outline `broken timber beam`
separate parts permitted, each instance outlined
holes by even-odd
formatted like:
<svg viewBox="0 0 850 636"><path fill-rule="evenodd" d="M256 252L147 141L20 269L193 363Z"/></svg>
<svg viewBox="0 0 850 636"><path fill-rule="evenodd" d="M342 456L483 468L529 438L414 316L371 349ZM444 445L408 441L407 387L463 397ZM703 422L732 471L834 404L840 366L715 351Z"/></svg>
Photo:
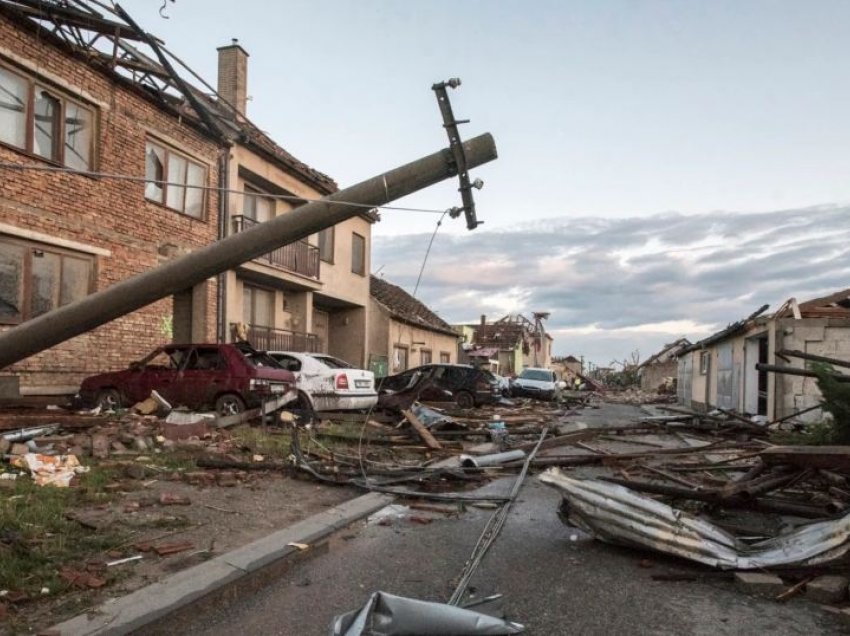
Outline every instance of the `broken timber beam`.
<svg viewBox="0 0 850 636"><path fill-rule="evenodd" d="M817 374L813 371L797 368L766 364L762 363L758 363L754 366L757 370L789 375L793 375L807 377L817 377ZM835 373L830 376L839 382L850 382L850 375L844 375Z"/></svg>
<svg viewBox="0 0 850 636"><path fill-rule="evenodd" d="M761 459L768 465L785 464L806 468L835 469L850 469L850 446L776 446L763 450L760 454Z"/></svg>
<svg viewBox="0 0 850 636"><path fill-rule="evenodd" d="M192 287L284 245L295 242L362 213L364 208L380 206L454 176L457 172L452 153L448 148L437 152L300 207L132 277L70 304L52 310L0 334L0 365L1 369L161 299ZM486 133L463 143L468 169L496 159L497 155L493 137Z"/></svg>
<svg viewBox="0 0 850 636"><path fill-rule="evenodd" d="M434 450L441 450L444 448L441 444L431 433L427 428L416 416L411 410L404 410L402 413L414 429L417 434L428 447Z"/></svg>
<svg viewBox="0 0 850 636"><path fill-rule="evenodd" d="M816 355L796 350L790 350L784 349L777 352L777 355L798 358L809 361L827 363L839 367L850 368L850 361L842 360L834 358Z"/></svg>

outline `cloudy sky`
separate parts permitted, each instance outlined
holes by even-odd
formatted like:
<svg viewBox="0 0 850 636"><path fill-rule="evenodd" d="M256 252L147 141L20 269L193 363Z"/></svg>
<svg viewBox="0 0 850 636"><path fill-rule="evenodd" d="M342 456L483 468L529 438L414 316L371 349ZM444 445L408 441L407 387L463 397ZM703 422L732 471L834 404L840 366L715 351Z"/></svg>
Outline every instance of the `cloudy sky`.
<svg viewBox="0 0 850 636"><path fill-rule="evenodd" d="M850 203L850 135L846 112L850 99L849 2L826 0L810 3L787 0L572 1L566 0L290 0L274 3L257 0L179 0L167 3L165 20L158 13L163 0L124 0L121 4L183 60L212 82L216 76L216 48L236 37L249 53L249 116L296 156L333 176L344 187L446 145L430 84L458 75L464 84L451 94L457 116L473 120L462 132L468 137L489 130L496 138L501 158L475 172L486 185L476 196L483 227L470 233L460 221L444 221L436 238L418 294L447 320L457 322L512 312L549 311L556 353L583 355L601 365L639 349L644 358L665 342L684 335L698 339L768 302L775 306L791 295L801 299L850 286L847 252ZM411 292L438 215L386 212L374 231L373 269ZM459 205L456 184L445 183L407 198L402 204L440 210Z"/></svg>

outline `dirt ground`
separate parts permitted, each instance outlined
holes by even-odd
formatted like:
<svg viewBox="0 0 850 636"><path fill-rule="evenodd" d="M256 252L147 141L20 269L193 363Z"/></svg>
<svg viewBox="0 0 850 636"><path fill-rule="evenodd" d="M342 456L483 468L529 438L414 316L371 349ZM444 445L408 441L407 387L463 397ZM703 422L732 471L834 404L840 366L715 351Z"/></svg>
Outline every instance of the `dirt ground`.
<svg viewBox="0 0 850 636"><path fill-rule="evenodd" d="M13 589L0 598L6 617L0 616L0 634L32 633L100 605L107 598L125 595L169 575L249 543L361 494L357 489L324 485L275 471L200 470L188 464L180 468L164 467L151 477L149 462L145 472L133 466L134 458L101 461L95 474L83 475L81 490L89 496L66 499L70 504L62 509L63 521L76 531L101 538L103 550L75 558L71 555L48 565L59 574L59 587L40 596L31 592L24 598L17 598ZM21 492L22 483L12 489L8 483L0 492L0 502L9 505L15 498L32 497L32 505L38 506L47 489L31 485ZM134 557L142 557L122 564L106 565L111 562ZM0 540L0 553L11 548Z"/></svg>

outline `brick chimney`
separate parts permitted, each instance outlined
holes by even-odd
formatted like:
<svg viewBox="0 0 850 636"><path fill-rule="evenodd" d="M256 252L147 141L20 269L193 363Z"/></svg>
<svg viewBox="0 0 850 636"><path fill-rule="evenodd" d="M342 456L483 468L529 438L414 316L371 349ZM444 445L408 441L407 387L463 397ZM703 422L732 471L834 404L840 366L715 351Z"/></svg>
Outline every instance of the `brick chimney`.
<svg viewBox="0 0 850 636"><path fill-rule="evenodd" d="M482 326L486 325L486 315L482 314L480 317L480 325Z"/></svg>
<svg viewBox="0 0 850 636"><path fill-rule="evenodd" d="M235 107L239 114L244 116L246 112L247 100L247 67L248 53L238 44L238 40L234 38L232 44L218 48L218 82L217 91L222 98Z"/></svg>

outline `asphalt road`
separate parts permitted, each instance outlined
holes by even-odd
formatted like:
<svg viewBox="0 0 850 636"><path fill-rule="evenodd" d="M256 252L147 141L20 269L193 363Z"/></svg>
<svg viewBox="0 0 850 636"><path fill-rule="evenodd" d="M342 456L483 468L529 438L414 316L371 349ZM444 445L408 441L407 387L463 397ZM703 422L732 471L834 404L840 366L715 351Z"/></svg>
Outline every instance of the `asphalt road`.
<svg viewBox="0 0 850 636"><path fill-rule="evenodd" d="M525 624L528 634L841 634L842 628L829 613L801 598L786 604L750 597L735 588L731 580L690 564L652 554L604 544L562 524L555 513L561 496L530 477L526 482L502 532L472 579L470 588L477 598L501 592L506 618ZM285 576L239 604L211 612L179 627L180 633L231 636L241 634L326 635L334 615L362 606L371 592L380 590L427 600L446 601L454 589L453 579L459 574L492 510L470 508L456 519L442 516L425 526L406 519L395 519L391 526L361 523L334 541L328 553L304 562ZM579 418L594 426L603 420L612 424L637 412L632 406L585 412ZM673 572L699 574L698 582L654 582L652 574ZM512 478L489 484L488 490L510 491Z"/></svg>

